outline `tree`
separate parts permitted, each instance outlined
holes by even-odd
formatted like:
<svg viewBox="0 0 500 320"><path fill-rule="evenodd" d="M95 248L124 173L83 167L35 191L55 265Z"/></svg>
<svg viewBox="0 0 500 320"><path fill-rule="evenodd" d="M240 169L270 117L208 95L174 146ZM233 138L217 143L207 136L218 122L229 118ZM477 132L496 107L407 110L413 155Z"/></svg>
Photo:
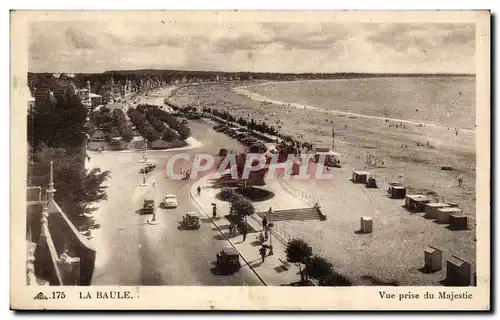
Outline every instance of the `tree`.
<svg viewBox="0 0 500 320"><path fill-rule="evenodd" d="M227 201L232 199L232 198L235 194L234 190L232 188L228 187L223 187L220 192L220 196L221 200Z"/></svg>
<svg viewBox="0 0 500 320"><path fill-rule="evenodd" d="M28 140L31 146L35 149L44 144L50 147L71 149L80 147L85 141L87 132L85 127L88 111L81 103L78 97L70 92L58 96L54 99L41 100L37 100L35 108L32 108L28 116Z"/></svg>
<svg viewBox="0 0 500 320"><path fill-rule="evenodd" d="M113 110L112 115L112 119L113 127L115 127L118 131L124 140L124 141L129 142L133 139L133 132L125 116L125 115L121 109L117 108Z"/></svg>
<svg viewBox="0 0 500 320"><path fill-rule="evenodd" d="M78 96L71 90L67 90L47 99L37 99L35 108L31 110L28 116L28 144L32 147L28 169L28 186L36 186L47 187L49 183L50 161L54 161L54 184L56 189L55 200L79 230L87 232L96 226L93 220L88 214L92 211L91 204L106 198L106 187L102 185L110 175L108 171L100 172L96 169L89 172L85 169L86 153L85 141L89 129L86 125L87 117L87 108L83 106Z"/></svg>
<svg viewBox="0 0 500 320"><path fill-rule="evenodd" d="M165 128L167 129L163 132L162 138L163 140L169 142L175 140L177 137L177 135L175 131L169 128Z"/></svg>
<svg viewBox="0 0 500 320"><path fill-rule="evenodd" d="M312 250L311 246L301 239L297 238L288 241L285 250L287 261L293 263L297 263L299 267L300 277L301 275L301 281L304 281L303 275L301 267L301 264L305 264L312 256Z"/></svg>
<svg viewBox="0 0 500 320"><path fill-rule="evenodd" d="M255 208L250 200L240 195L236 194L234 194L231 200L230 213L231 214L239 216L242 220L244 218L246 221L246 217L251 215L255 213Z"/></svg>
<svg viewBox="0 0 500 320"><path fill-rule="evenodd" d="M35 153L33 158L34 162L29 168L28 175L30 179L29 185L46 187L49 183L50 161L54 161L54 185L56 189L55 198L56 201L79 230L85 233L94 226L94 220L86 214L92 212L91 204L96 202L107 199L106 188L103 184L110 176L110 172L106 171L100 172L98 168L87 172L81 160L81 155L70 152L62 148L51 148L43 146Z"/></svg>
<svg viewBox="0 0 500 320"><path fill-rule="evenodd" d="M333 271L333 266L329 261L322 257L316 255L307 261L305 270L304 271L309 277L315 279L319 281L324 281L324 279L331 275Z"/></svg>

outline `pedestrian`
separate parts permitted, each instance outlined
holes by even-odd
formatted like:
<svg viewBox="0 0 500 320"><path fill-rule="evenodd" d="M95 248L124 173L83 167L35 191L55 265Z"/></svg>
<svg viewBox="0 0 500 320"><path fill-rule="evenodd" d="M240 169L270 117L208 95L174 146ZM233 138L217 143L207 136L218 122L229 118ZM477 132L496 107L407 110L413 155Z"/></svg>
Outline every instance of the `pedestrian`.
<svg viewBox="0 0 500 320"><path fill-rule="evenodd" d="M463 180L464 179L460 178L458 180L459 187L462 187L463 185Z"/></svg>
<svg viewBox="0 0 500 320"><path fill-rule="evenodd" d="M262 220L262 224L263 230L265 230L267 226L267 219L265 216Z"/></svg>
<svg viewBox="0 0 500 320"><path fill-rule="evenodd" d="M247 232L246 225L243 225L241 229L241 230L243 237L243 242L245 242L247 234Z"/></svg>
<svg viewBox="0 0 500 320"><path fill-rule="evenodd" d="M262 260L262 264L264 262L266 253L266 248L262 246L259 250L260 255L261 255Z"/></svg>
<svg viewBox="0 0 500 320"><path fill-rule="evenodd" d="M213 218L215 218L217 213L217 209L216 205L213 205Z"/></svg>
<svg viewBox="0 0 500 320"><path fill-rule="evenodd" d="M199 185L197 188L197 195L200 196L201 194L201 188Z"/></svg>

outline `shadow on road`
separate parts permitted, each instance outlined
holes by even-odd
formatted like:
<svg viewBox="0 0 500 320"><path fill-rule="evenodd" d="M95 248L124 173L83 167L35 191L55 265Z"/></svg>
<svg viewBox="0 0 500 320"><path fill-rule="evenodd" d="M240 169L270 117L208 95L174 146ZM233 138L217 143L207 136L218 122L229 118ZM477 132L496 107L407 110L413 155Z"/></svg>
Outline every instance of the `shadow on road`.
<svg viewBox="0 0 500 320"><path fill-rule="evenodd" d="M223 268L217 265L216 266L210 269L211 273L216 276L227 275L231 275L235 273L240 269L236 267L227 267Z"/></svg>
<svg viewBox="0 0 500 320"><path fill-rule="evenodd" d="M134 214L143 215L152 215L152 214L150 211L149 213L144 211L143 208L139 208L141 209L138 209L134 211L136 213Z"/></svg>

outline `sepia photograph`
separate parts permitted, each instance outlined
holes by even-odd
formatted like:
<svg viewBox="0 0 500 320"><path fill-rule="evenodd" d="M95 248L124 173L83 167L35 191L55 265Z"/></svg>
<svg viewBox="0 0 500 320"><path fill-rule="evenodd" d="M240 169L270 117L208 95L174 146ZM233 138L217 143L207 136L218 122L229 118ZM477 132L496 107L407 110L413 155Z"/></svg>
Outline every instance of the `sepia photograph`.
<svg viewBox="0 0 500 320"><path fill-rule="evenodd" d="M78 11L11 11L12 176L23 177L11 180L11 308L142 308L167 309L327 309L400 307L489 309L490 196L489 12L314 12ZM161 302L163 291L181 302ZM342 296L351 296L350 305L341 303ZM314 294L324 296L307 307ZM338 298L326 301L325 292Z"/></svg>

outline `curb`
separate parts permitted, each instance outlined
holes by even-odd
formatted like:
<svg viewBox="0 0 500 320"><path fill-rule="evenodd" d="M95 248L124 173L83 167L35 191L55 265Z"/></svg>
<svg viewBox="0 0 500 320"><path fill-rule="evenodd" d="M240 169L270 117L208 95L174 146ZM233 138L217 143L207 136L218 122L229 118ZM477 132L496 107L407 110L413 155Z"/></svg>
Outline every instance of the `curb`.
<svg viewBox="0 0 500 320"><path fill-rule="evenodd" d="M269 286L267 284L257 272L248 262L238 249L236 248L232 242L225 234L220 228L213 220L203 207L200 204L193 195L193 190L196 183L194 183L191 187L189 191L190 195L193 200L197 205L205 214L210 220L212 223L219 231L224 237L231 245L234 249L236 249L244 261L255 274L259 279L265 286ZM201 180L201 179L197 181L197 182Z"/></svg>
<svg viewBox="0 0 500 320"><path fill-rule="evenodd" d="M175 151L190 150L199 148L204 145L199 141L195 139L197 141L198 145L184 147L178 148L160 149L156 150L152 149L148 149L148 152L170 152ZM115 151L111 150L105 150L100 152L88 149L87 148L87 152L90 154L94 154L113 153L139 153L144 152L144 149L119 150Z"/></svg>

